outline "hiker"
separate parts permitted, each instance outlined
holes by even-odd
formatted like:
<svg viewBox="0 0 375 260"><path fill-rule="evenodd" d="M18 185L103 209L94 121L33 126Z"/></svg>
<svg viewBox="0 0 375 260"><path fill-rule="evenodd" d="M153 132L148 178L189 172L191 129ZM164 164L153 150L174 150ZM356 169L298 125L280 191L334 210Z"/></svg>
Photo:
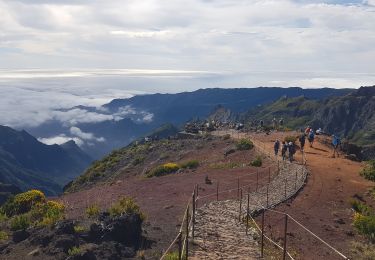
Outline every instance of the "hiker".
<svg viewBox="0 0 375 260"><path fill-rule="evenodd" d="M277 126L276 122L276 118L274 117L272 121L273 125L273 129L276 130Z"/></svg>
<svg viewBox="0 0 375 260"><path fill-rule="evenodd" d="M278 140L276 140L274 144L274 148L275 156L279 155L278 154L278 153L280 146L280 141Z"/></svg>
<svg viewBox="0 0 375 260"><path fill-rule="evenodd" d="M308 135L310 132L311 128L309 125L305 130L305 134Z"/></svg>
<svg viewBox="0 0 375 260"><path fill-rule="evenodd" d="M282 151L281 149L282 160L285 161L286 159L286 152L288 148L288 146L284 140L282 143Z"/></svg>
<svg viewBox="0 0 375 260"><path fill-rule="evenodd" d="M301 152L305 151L304 150L304 148L306 137L306 136L303 132L299 138L299 140L301 148Z"/></svg>
<svg viewBox="0 0 375 260"><path fill-rule="evenodd" d="M295 147L293 143L291 142L289 142L288 147L289 155L289 159L291 163L293 161L293 157L295 153Z"/></svg>
<svg viewBox="0 0 375 260"><path fill-rule="evenodd" d="M337 157L339 157L338 146L341 145L341 141L339 137L335 135L332 135L332 141L333 149L333 153L332 157L335 158L335 154L337 154Z"/></svg>
<svg viewBox="0 0 375 260"><path fill-rule="evenodd" d="M263 120L260 120L260 127L262 128L264 124Z"/></svg>
<svg viewBox="0 0 375 260"><path fill-rule="evenodd" d="M282 117L279 121L279 125L282 126L283 126L283 119Z"/></svg>
<svg viewBox="0 0 375 260"><path fill-rule="evenodd" d="M310 131L308 135L308 140L310 144L310 147L313 147L313 143L315 138L315 135L313 129L310 129Z"/></svg>

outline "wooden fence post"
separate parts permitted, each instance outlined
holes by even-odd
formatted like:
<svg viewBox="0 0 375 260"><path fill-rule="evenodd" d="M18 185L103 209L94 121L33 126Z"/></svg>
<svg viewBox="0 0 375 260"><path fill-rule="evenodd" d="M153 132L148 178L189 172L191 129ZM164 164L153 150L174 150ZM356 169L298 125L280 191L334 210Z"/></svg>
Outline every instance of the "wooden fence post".
<svg viewBox="0 0 375 260"><path fill-rule="evenodd" d="M193 203L192 208L193 206L192 213L192 239L194 240L195 223L195 210L196 212L195 205L196 207L195 203L196 195L196 190L194 190L193 196L192 200L193 198Z"/></svg>
<svg viewBox="0 0 375 260"><path fill-rule="evenodd" d="M217 202L219 199L219 182L217 182L217 188L216 192L217 198Z"/></svg>
<svg viewBox="0 0 375 260"><path fill-rule="evenodd" d="M285 191L284 189L285 195L284 193L285 197L284 199L288 198L287 197L287 180L286 178L284 182L285 184L285 188L284 186Z"/></svg>
<svg viewBox="0 0 375 260"><path fill-rule="evenodd" d="M248 234L249 218L249 199L250 195L248 192L247 200L247 204L246 219L246 235Z"/></svg>
<svg viewBox="0 0 375 260"><path fill-rule="evenodd" d="M237 187L238 188L237 191L237 197L239 200L239 197L240 193L239 195L240 189L240 178L238 178Z"/></svg>
<svg viewBox="0 0 375 260"><path fill-rule="evenodd" d="M270 183L271 178L270 174L271 176L271 167L267 168L269 169L268 174L268 183Z"/></svg>
<svg viewBox="0 0 375 260"><path fill-rule="evenodd" d="M178 259L181 260L182 260L182 232L179 232L178 245L178 252L179 256Z"/></svg>
<svg viewBox="0 0 375 260"><path fill-rule="evenodd" d="M240 201L239 216L239 222L241 222L241 218L242 206L242 189L241 187L240 194Z"/></svg>
<svg viewBox="0 0 375 260"><path fill-rule="evenodd" d="M287 259L286 258L286 254L287 250L286 251L287 245L287 228L288 220L288 216L289 215L285 214L285 219L284 234L284 238L283 253L283 260Z"/></svg>
<svg viewBox="0 0 375 260"><path fill-rule="evenodd" d="M189 238L189 205L187 206L186 223L186 232L185 249L185 259L188 259L188 252L189 250L188 251L189 240L188 242Z"/></svg>
<svg viewBox="0 0 375 260"><path fill-rule="evenodd" d="M196 198L195 207L198 208L198 204L199 190L199 184L196 184Z"/></svg>
<svg viewBox="0 0 375 260"><path fill-rule="evenodd" d="M262 213L262 222L261 226L262 224L261 229L261 258L263 258L264 252L264 226L265 210L263 210Z"/></svg>

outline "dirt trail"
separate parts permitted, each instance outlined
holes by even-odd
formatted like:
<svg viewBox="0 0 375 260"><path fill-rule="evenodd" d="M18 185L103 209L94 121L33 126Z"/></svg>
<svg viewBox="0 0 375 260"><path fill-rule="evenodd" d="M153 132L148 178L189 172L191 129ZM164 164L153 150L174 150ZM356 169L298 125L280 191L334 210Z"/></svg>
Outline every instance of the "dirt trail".
<svg viewBox="0 0 375 260"><path fill-rule="evenodd" d="M321 142L324 137L318 136L313 148L306 143L305 152L309 174L307 185L292 202L279 205L277 209L288 213L326 241L345 254L350 255L350 245L351 241L361 239L356 232L351 224L353 215L349 201L351 198L360 198L366 201L370 202L371 200L367 191L374 184L362 178L359 174L362 164L358 162L353 162L342 157L338 158L332 158L332 149ZM299 256L298 259L341 259L329 249L300 229L296 227L291 226L291 231L288 238L289 247L297 251ZM283 140L285 136L297 133L273 133L270 135L260 134L256 134L255 137L265 143L267 149L273 151L273 143L275 139ZM281 233L284 228L276 216L270 216L269 224L276 227L267 231L277 235ZM296 159L301 160L301 154L298 150Z"/></svg>

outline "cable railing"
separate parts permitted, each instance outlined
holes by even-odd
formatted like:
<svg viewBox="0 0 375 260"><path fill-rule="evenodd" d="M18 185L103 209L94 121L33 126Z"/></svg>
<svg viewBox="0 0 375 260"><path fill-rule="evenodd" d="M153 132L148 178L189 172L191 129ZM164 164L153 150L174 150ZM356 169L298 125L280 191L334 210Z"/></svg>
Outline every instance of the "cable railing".
<svg viewBox="0 0 375 260"><path fill-rule="evenodd" d="M260 236L260 257L264 257L264 250L266 241L279 250L282 255L280 259L294 259L292 253L288 252L287 243L288 224L292 222L297 224L311 236L316 239L343 259L349 259L342 253L328 243L299 222L289 214L272 209L277 205L292 198L303 186L307 177L306 159L302 153L302 160L299 164L282 164L278 156L273 156L263 143L252 137L250 137L256 149L263 154L274 160L275 169L272 172L271 167L249 173L245 176L239 178L235 181L231 182L233 186L227 189L220 190L220 182L216 181L216 192L200 195L200 187L204 183L196 184L189 200L187 204L178 234L173 240L160 259L165 259L168 254L172 252L177 252L179 259L188 259L191 254L191 243L195 237L196 213L198 204L202 206L214 201L220 201L239 202L239 211L237 215L238 221L243 223L244 218L246 221L245 226L247 235L249 227L249 221L253 223ZM267 212L277 213L282 215L284 219L284 229L282 243L275 242L271 236L265 233L265 217ZM285 184L281 192L285 193L278 199L272 198L276 191L280 196L280 186L274 185L280 177L286 177L281 181ZM247 190L247 207L244 211L243 194ZM261 203L254 199L251 200L251 204L254 209L250 210L250 198L256 197L261 198ZM255 221L255 216L261 214L261 223L259 224ZM254 177L255 179L248 180L249 177ZM249 182L241 186L242 183ZM295 165L295 169L291 167Z"/></svg>

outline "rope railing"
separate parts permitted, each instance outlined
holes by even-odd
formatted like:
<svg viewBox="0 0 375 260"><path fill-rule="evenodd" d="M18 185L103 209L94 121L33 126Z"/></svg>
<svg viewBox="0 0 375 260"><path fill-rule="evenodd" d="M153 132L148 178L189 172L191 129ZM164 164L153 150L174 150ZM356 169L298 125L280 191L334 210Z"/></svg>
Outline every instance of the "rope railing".
<svg viewBox="0 0 375 260"><path fill-rule="evenodd" d="M280 202L268 203L268 196L269 193L278 189L270 185L274 179L273 177L271 181L271 167L268 167L269 177L262 173L263 177L259 179L257 175L257 181L250 180L250 183L241 186L240 181L260 173L260 171L251 172L245 176L241 177L230 183L237 183L237 187L219 191L219 185L217 184L216 192L200 196L199 193L199 184L195 185L194 190L187 204L178 234L173 240L160 259L163 260L173 248L178 243L178 259L188 259L189 255L189 232L194 240L195 214L198 201L216 196L215 200L211 199L211 201L218 201L221 194L237 191L237 196L230 199L236 199L240 201L240 218L244 216L247 218L246 231L247 231L249 218L254 223L258 232L261 232L261 257L263 257L264 243L263 239L265 239L279 249L283 251L283 259L287 258L294 260L291 254L287 251L286 238L287 224L289 219L298 225L333 251L344 259L349 259L336 249L293 218L293 217L286 213L271 209L281 202L288 200L296 194L302 187L307 176L307 172L305 167L306 163L306 159L304 153L302 153L301 174L298 174L298 167L296 170L295 184L291 191L286 188L288 183L292 181L291 177L285 179L285 196ZM284 245L280 245L264 233L264 215L266 211L284 215L285 219L284 238ZM242 190L256 184L257 186L256 191L252 193L267 197L266 207L254 201L251 202L257 205L257 212L262 212L262 228L258 225L253 217L254 212L250 213L249 208L243 213L241 204L242 200ZM271 159L275 159L277 166L276 170L272 171L272 177L280 175L280 161L278 156L272 156L271 152L267 151L265 144L250 136L255 148L259 150L262 154L266 155ZM264 186L258 188L258 184L267 179L268 177L268 183ZM302 182L297 185L297 180ZM241 190L241 199L239 196Z"/></svg>

